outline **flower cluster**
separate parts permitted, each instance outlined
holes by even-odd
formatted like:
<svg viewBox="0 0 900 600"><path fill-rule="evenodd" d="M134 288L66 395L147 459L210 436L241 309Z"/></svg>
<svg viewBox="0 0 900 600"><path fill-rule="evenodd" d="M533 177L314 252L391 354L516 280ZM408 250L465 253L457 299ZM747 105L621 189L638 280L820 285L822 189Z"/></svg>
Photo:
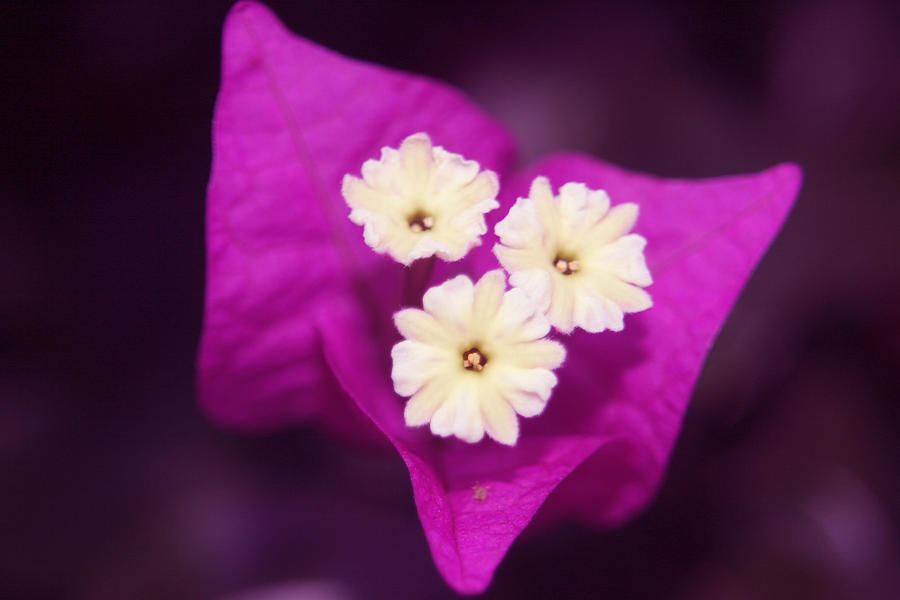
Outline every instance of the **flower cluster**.
<svg viewBox="0 0 900 600"><path fill-rule="evenodd" d="M267 431L313 421L349 439L390 443L407 466L418 513L437 568L455 591L483 592L510 545L541 509L545 521L565 517L600 528L622 523L646 506L658 488L703 362L741 289L788 214L801 182L800 169L787 163L758 173L701 180L664 179L630 171L582 154L563 151L514 169L515 144L506 130L458 91L437 81L346 58L291 33L266 6L242 0L230 12L224 27L221 85L213 118L213 161L207 196L207 275L203 333L198 358L199 402L218 424L242 431ZM624 314L647 309L651 270L654 309L626 319ZM641 236L631 233L639 203ZM485 434L501 443L471 443ZM445 440L423 433L425 423ZM429 267L437 285L427 290Z"/></svg>
<svg viewBox="0 0 900 600"><path fill-rule="evenodd" d="M489 271L476 283L463 274L426 291L422 299L423 310L408 308L394 314L394 322L405 339L392 348L394 390L410 399L403 414L408 427L430 424L431 432L442 437L453 435L467 442L479 442L485 434L504 445L516 445L519 433L517 416L532 417L542 413L558 380L553 371L563 363L566 352L560 343L546 338L552 325L565 334L578 327L590 332L624 329L623 314L647 309L653 304L643 288L652 282L643 254L646 239L631 232L638 216L637 204L625 203L611 208L607 193L576 182L564 183L555 197L548 179L539 175L533 182L528 197L519 199L494 229L500 241L493 249L503 268L510 274L511 291L502 270ZM458 260L478 244L486 229L484 214L497 207L498 176L480 165L432 144L428 133L416 133L406 138L397 149L382 147L380 160L367 160L362 167L362 179L346 174L341 188L353 222L364 226L365 244L407 266L416 260Z"/></svg>

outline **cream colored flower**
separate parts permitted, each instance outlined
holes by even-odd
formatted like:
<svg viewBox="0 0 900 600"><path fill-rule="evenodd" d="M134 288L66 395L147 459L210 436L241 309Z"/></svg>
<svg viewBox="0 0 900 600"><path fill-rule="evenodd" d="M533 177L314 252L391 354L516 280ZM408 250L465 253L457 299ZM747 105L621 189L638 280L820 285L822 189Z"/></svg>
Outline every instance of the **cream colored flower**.
<svg viewBox="0 0 900 600"><path fill-rule="evenodd" d="M423 309L404 309L394 315L395 324L405 339L392 348L394 390L402 396L411 396L404 410L406 425L413 427L430 423L431 432L442 437L453 435L468 442L478 442L485 434L502 444L515 445L519 431L516 414L529 418L542 412L558 379L553 372L565 359L565 349L558 343L545 338L551 325L522 290L507 290L505 274L499 269L486 273L476 284L463 274L428 290L423 297Z"/></svg>
<svg viewBox="0 0 900 600"><path fill-rule="evenodd" d="M494 253L510 275L510 284L527 292L546 313L553 326L569 334L576 326L592 333L607 330L620 331L624 328L623 314L641 311L653 306L650 296L642 289L653 282L642 253L647 242L642 236L629 233L638 218L638 206L632 202L611 207L607 194L603 190L594 191L579 183L567 183L560 188L558 197L554 197L549 180L538 176L532 183L528 198L519 198L507 216L494 227L501 243L494 246Z"/></svg>
<svg viewBox="0 0 900 600"><path fill-rule="evenodd" d="M380 160L367 160L362 167L362 180L349 174L343 178L342 193L351 210L349 217L355 224L364 226L364 241L378 253L385 253L407 266L415 260L435 255L447 261L459 260L473 247L481 243L480 237L486 232L484 214L498 207L496 197L499 186L496 174L488 170L481 171L479 164L433 145L427 133L417 133L406 138L397 149L382 147Z"/></svg>

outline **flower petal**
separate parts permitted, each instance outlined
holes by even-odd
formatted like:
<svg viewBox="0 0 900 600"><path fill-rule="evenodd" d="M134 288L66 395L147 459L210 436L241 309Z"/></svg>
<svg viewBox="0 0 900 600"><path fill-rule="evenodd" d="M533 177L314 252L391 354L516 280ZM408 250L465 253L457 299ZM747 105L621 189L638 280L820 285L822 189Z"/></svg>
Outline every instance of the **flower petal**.
<svg viewBox="0 0 900 600"><path fill-rule="evenodd" d="M512 406L497 394L493 394L492 398L485 399L481 405L481 409L485 431L493 439L502 444L509 446L514 446L518 438L519 430L518 418Z"/></svg>
<svg viewBox="0 0 900 600"><path fill-rule="evenodd" d="M394 314L394 322L403 337L425 343L432 343L436 340L441 341L449 339L448 333L444 326L428 313L418 309L404 309Z"/></svg>
<svg viewBox="0 0 900 600"><path fill-rule="evenodd" d="M513 346L511 350L512 357L508 362L513 366L527 369L536 368L554 369L561 365L565 357L565 350L562 344L552 340L546 339Z"/></svg>
<svg viewBox="0 0 900 600"><path fill-rule="evenodd" d="M607 217L596 227L590 232L598 245L607 243L613 241L631 231L637 221L639 213L639 205L635 203L622 203L615 206L607 212Z"/></svg>
<svg viewBox="0 0 900 600"><path fill-rule="evenodd" d="M474 322L473 326L490 321L500 308L507 288L505 274L502 269L496 269L483 275L475 285L472 312Z"/></svg>
<svg viewBox="0 0 900 600"><path fill-rule="evenodd" d="M470 316L474 300L475 292L473 282L463 274L430 289L423 295L423 307L429 313L447 330L464 332L469 330L470 323Z"/></svg>
<svg viewBox="0 0 900 600"><path fill-rule="evenodd" d="M512 289L505 292L503 298L492 326L490 337L501 338L511 343L536 340L546 336L550 329L550 324L543 315L535 312L536 302L521 289Z"/></svg>
<svg viewBox="0 0 900 600"><path fill-rule="evenodd" d="M426 382L446 369L447 358L446 353L440 351L433 346L410 340L404 340L393 346L391 353L393 365L391 376L394 383L394 388L397 393L404 396L409 396L416 393Z"/></svg>
<svg viewBox="0 0 900 600"><path fill-rule="evenodd" d="M544 368L524 368L508 365L497 366L495 377L500 381L500 386L511 391L520 390L537 395L545 402L549 399L554 387L557 383L557 377L551 370Z"/></svg>
<svg viewBox="0 0 900 600"><path fill-rule="evenodd" d="M408 401L404 410L404 419L407 426L414 427L423 425L429 422L437 410L450 394L452 385L456 381L456 377L436 377L427 383Z"/></svg>
<svg viewBox="0 0 900 600"><path fill-rule="evenodd" d="M573 299L573 308L572 315L575 322L586 331L593 333L601 332L608 329L615 332L623 331L624 325L624 314L622 308L604 294L597 293L590 289L574 288Z"/></svg>
<svg viewBox="0 0 900 600"><path fill-rule="evenodd" d="M600 270L610 273L625 282L645 287L652 284L652 278L646 264L643 253L647 240L638 234L626 235L603 247L597 252L585 257L585 261Z"/></svg>
<svg viewBox="0 0 900 600"><path fill-rule="evenodd" d="M404 177L399 181L411 187L401 192L412 195L421 195L426 185L432 160L432 145L429 136L423 133L417 133L404 139L400 147L400 157L401 167Z"/></svg>

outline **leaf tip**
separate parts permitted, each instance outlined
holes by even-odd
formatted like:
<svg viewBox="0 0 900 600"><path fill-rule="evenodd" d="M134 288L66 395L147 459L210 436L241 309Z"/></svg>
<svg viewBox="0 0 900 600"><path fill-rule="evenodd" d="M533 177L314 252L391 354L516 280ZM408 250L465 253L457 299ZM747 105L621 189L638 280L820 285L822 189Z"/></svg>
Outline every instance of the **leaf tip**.
<svg viewBox="0 0 900 600"><path fill-rule="evenodd" d="M265 4L251 0L241 0L233 5L229 10L225 18L225 25L224 29L227 33L233 27L240 25L245 26L248 24L257 23L267 26L272 26L283 27L283 25L275 13Z"/></svg>
<svg viewBox="0 0 900 600"><path fill-rule="evenodd" d="M799 189L803 180L803 170L801 166L794 162L784 162L773 167L768 171L772 176L780 181L784 185L793 189L794 195Z"/></svg>
<svg viewBox="0 0 900 600"><path fill-rule="evenodd" d="M259 10L269 12L268 6L253 0L240 0L233 5L229 11L229 17L246 11Z"/></svg>

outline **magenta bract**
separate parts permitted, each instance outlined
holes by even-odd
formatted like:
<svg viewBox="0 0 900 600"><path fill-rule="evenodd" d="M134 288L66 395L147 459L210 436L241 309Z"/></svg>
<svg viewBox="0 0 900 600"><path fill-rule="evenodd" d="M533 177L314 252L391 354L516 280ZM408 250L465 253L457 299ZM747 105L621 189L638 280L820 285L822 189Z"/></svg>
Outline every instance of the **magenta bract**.
<svg viewBox="0 0 900 600"><path fill-rule="evenodd" d="M602 526L617 524L645 506L658 486L703 360L741 289L790 210L802 178L796 165L782 165L757 174L698 181L666 180L629 172L586 156L559 154L512 173L513 144L507 132L457 91L434 81L345 58L291 34L268 9L256 3L240 3L229 13L224 30L222 80L214 116L214 160L208 192L208 264L206 310L199 360L200 401L210 417L227 426L253 430L277 428L313 418L347 436L379 436L392 442L409 468L416 504L438 569L457 592L472 593L485 590L499 561L553 489L582 463L559 506L585 521ZM653 278L653 309L627 317L624 333L578 334L565 338L569 359L558 372L560 382L543 416L524 421L517 447L439 439L403 424L403 400L392 391L389 349L399 338L389 318L403 303L404 267L369 250L340 196L341 177L418 130L428 132L437 143L501 174L500 209L488 215L491 227L527 189L534 175L547 175L556 186L572 180L608 191L613 203L638 202L642 212L636 231L648 239L646 254ZM475 278L498 265L490 251L495 239L489 232L482 245L460 262L438 266L433 283L461 271Z"/></svg>

